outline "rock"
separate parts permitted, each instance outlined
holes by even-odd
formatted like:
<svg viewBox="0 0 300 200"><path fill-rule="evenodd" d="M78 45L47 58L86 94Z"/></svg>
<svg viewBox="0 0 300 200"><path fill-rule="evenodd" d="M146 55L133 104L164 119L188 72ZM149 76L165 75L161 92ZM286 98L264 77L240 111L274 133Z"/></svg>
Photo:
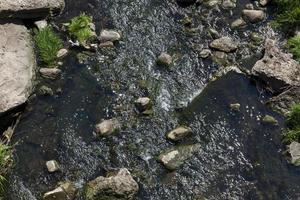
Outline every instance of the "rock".
<svg viewBox="0 0 300 200"><path fill-rule="evenodd" d="M122 128L121 127L121 126L118 120L114 118L113 119L105 120L100 123L96 125L96 131L97 135L103 136L107 136L114 133Z"/></svg>
<svg viewBox="0 0 300 200"><path fill-rule="evenodd" d="M99 47L102 48L113 48L114 46L113 42L109 41L105 42L103 42L99 44Z"/></svg>
<svg viewBox="0 0 300 200"><path fill-rule="evenodd" d="M212 28L209 28L208 31L212 38L216 39L221 37L218 31Z"/></svg>
<svg viewBox="0 0 300 200"><path fill-rule="evenodd" d="M213 52L212 58L213 62L214 62L220 65L224 66L228 66L229 64L228 57L226 53L220 51L217 51Z"/></svg>
<svg viewBox="0 0 300 200"><path fill-rule="evenodd" d="M298 62L292 59L292 55L281 52L279 48L275 44L274 40L267 39L265 43L265 53L264 57L260 60L256 62L256 63L252 69L252 75L256 77L268 85L275 93L279 93L283 91L286 87L296 86L300 85L300 66Z"/></svg>
<svg viewBox="0 0 300 200"><path fill-rule="evenodd" d="M193 152L194 153L200 149L200 144L194 144L192 145L183 145L175 147L174 147L163 152L158 156L158 160L168 169L170 170L174 170L178 169L181 165L183 165L186 160L193 156Z"/></svg>
<svg viewBox="0 0 300 200"><path fill-rule="evenodd" d="M223 0L222 5L223 8L226 9L232 9L236 7L236 0Z"/></svg>
<svg viewBox="0 0 300 200"><path fill-rule="evenodd" d="M51 160L46 162L46 166L49 172L55 172L60 170L60 168L58 162L55 160Z"/></svg>
<svg viewBox="0 0 300 200"><path fill-rule="evenodd" d="M239 18L241 19L237 19L231 23L231 28L234 29L238 28L242 28L246 26L246 23L243 19Z"/></svg>
<svg viewBox="0 0 300 200"><path fill-rule="evenodd" d="M254 23L259 22L264 20L266 16L264 12L265 11L259 10L246 10L246 9L241 12L243 12L243 16L249 21L252 23Z"/></svg>
<svg viewBox="0 0 300 200"><path fill-rule="evenodd" d="M254 9L254 5L251 3L249 3L245 5L245 8L249 10L253 10Z"/></svg>
<svg viewBox="0 0 300 200"><path fill-rule="evenodd" d="M60 186L55 189L44 194L43 199L44 200L73 200L75 198L76 190L76 189L73 183L69 182L67 182L60 185Z"/></svg>
<svg viewBox="0 0 300 200"><path fill-rule="evenodd" d="M266 104L274 110L284 115L285 115L291 110L291 106L295 104L300 103L300 87L296 86L290 88L277 96L271 98Z"/></svg>
<svg viewBox="0 0 300 200"><path fill-rule="evenodd" d="M17 18L28 19L45 18L50 14L52 15L60 13L63 9L64 7L64 0L0 0L0 18Z"/></svg>
<svg viewBox="0 0 300 200"><path fill-rule="evenodd" d="M271 0L260 0L259 2L261 6L266 6L269 2Z"/></svg>
<svg viewBox="0 0 300 200"><path fill-rule="evenodd" d="M39 92L40 95L49 96L53 96L54 94L52 89L44 85L40 87Z"/></svg>
<svg viewBox="0 0 300 200"><path fill-rule="evenodd" d="M100 34L100 38L99 38L101 42L103 42L112 41L110 42L119 41L121 39L121 35L117 32L112 30L102 30Z"/></svg>
<svg viewBox="0 0 300 200"><path fill-rule="evenodd" d="M204 49L200 52L199 56L202 58L207 58L211 55L211 51L208 49Z"/></svg>
<svg viewBox="0 0 300 200"><path fill-rule="evenodd" d="M46 20L42 20L38 21L34 22L34 23L39 30L41 30L45 28L45 26L46 28L48 24Z"/></svg>
<svg viewBox="0 0 300 200"><path fill-rule="evenodd" d="M33 89L35 76L36 62L32 41L30 34L26 27L22 25L22 22L18 21L14 21L14 23L0 23L0 68L0 115L26 102L28 98L31 94ZM4 1L8 3L9 2L17 2L15 1ZM0 1L3 5L4 2Z"/></svg>
<svg viewBox="0 0 300 200"><path fill-rule="evenodd" d="M239 111L240 110L240 106L242 106L238 103L232 103L234 104L230 104L230 109L234 111Z"/></svg>
<svg viewBox="0 0 300 200"><path fill-rule="evenodd" d="M178 127L174 129L168 133L167 134L167 138L172 141L177 141L182 139L191 133L191 129L187 127L183 126L179 126L181 127Z"/></svg>
<svg viewBox="0 0 300 200"><path fill-rule="evenodd" d="M68 53L68 50L66 49L60 49L57 53L57 58L61 59L61 58L65 57Z"/></svg>
<svg viewBox="0 0 300 200"><path fill-rule="evenodd" d="M278 121L272 116L268 115L265 115L262 120L264 123L275 125L278 125Z"/></svg>
<svg viewBox="0 0 300 200"><path fill-rule="evenodd" d="M50 79L56 79L61 75L62 71L60 69L54 68L40 68L40 70L39 71L42 77Z"/></svg>
<svg viewBox="0 0 300 200"><path fill-rule="evenodd" d="M250 34L250 39L252 40L254 45L261 45L263 43L264 39L259 33L253 32Z"/></svg>
<svg viewBox="0 0 300 200"><path fill-rule="evenodd" d="M222 37L218 39L216 39L212 42L210 43L210 47L214 49L216 49L227 53L235 51L238 47L237 45L231 38L227 37Z"/></svg>
<svg viewBox="0 0 300 200"><path fill-rule="evenodd" d="M89 182L86 187L85 192L85 199L88 200L110 200L108 199L117 200L130 200L134 199L135 196L139 189L139 187L137 183L132 177L130 173L126 168L122 168L114 175L107 177L103 177L101 176Z"/></svg>
<svg viewBox="0 0 300 200"><path fill-rule="evenodd" d="M164 53L161 53L157 59L156 63L159 65L164 66L170 66L172 63L172 56L168 54L163 52Z"/></svg>
<svg viewBox="0 0 300 200"><path fill-rule="evenodd" d="M144 112L152 109L152 102L150 98L146 97L142 97L138 98L135 102L135 104L137 108L140 112L144 113Z"/></svg>
<svg viewBox="0 0 300 200"><path fill-rule="evenodd" d="M300 143L294 141L288 146L288 150L290 154L291 158L290 162L292 162L290 163L296 166L300 166Z"/></svg>

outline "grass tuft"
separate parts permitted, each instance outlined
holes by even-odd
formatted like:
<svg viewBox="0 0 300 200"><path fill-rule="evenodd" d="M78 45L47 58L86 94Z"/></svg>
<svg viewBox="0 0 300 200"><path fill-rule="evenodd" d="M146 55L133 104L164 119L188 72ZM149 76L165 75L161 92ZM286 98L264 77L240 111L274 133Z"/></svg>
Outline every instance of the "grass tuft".
<svg viewBox="0 0 300 200"><path fill-rule="evenodd" d="M75 39L81 44L86 44L86 41L90 39L93 35L93 31L90 26L90 25L92 22L92 17L82 13L82 14L76 17L74 17L68 25L68 31L70 36Z"/></svg>
<svg viewBox="0 0 300 200"><path fill-rule="evenodd" d="M2 141L0 141L0 199L3 198L4 198L5 194L6 176L12 165L13 161L12 157L13 151L13 147L7 144Z"/></svg>
<svg viewBox="0 0 300 200"><path fill-rule="evenodd" d="M38 48L38 50L41 60L48 66L54 66L57 59L57 54L58 52L63 46L61 39L55 34L52 27L48 26L39 31L35 29L35 33L34 40Z"/></svg>
<svg viewBox="0 0 300 200"><path fill-rule="evenodd" d="M293 141L300 142L300 104L295 104L292 108L290 113L287 118L286 123L288 128L284 134L283 135L283 141L286 143L290 143Z"/></svg>
<svg viewBox="0 0 300 200"><path fill-rule="evenodd" d="M287 44L288 44L289 51L293 54L294 58L298 61L300 61L300 35L298 35L289 39Z"/></svg>

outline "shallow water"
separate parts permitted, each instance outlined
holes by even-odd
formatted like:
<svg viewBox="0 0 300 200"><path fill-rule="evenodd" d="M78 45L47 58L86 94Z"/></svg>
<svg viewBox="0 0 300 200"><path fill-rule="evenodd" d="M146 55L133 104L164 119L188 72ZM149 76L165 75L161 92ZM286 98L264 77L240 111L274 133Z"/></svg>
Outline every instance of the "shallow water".
<svg viewBox="0 0 300 200"><path fill-rule="evenodd" d="M66 180L74 181L80 190L85 182L105 173L111 169L125 167L131 171L140 188L137 199L216 199L298 199L299 195L300 171L288 164L283 154L284 148L281 144L280 137L283 118L265 107L264 102L269 96L244 75L231 72L217 81L209 83L209 78L221 67L208 59L201 59L198 55L200 50L207 47L212 38L207 32L209 27L215 27L223 36L230 35L239 41L240 47L236 53L229 55L230 63L249 69L261 55L262 45L253 50L248 47L250 31L260 32L266 37L279 37L265 22L255 25L250 25L245 29L238 31L230 31L229 24L241 14L241 10L249 0L240 1L232 13L221 9L209 9L202 6L182 8L172 1L146 0L114 0L81 0L75 1L67 0L65 12L54 21L58 25L83 12L93 15L98 32L103 28L113 28L122 32L122 39L113 51L99 50L83 63L79 63L76 55L83 50L74 49L64 60L62 79L54 82L40 79L40 85L48 85L57 93L53 96L37 96L30 101L13 138L18 142L15 155L16 163L10 179L10 199L40 199L45 192L55 188L58 182ZM201 142L202 148L177 171L169 172L156 160L156 156L164 149L180 144ZM122 132L107 138L97 138L93 137L94 125L102 119L117 117L123 124ZM150 96L154 102L154 117L140 117L134 110L133 101L140 96ZM191 127L194 134L183 141L175 144L166 140L165 133L180 124L185 124ZM169 69L162 69L155 65L155 59L162 51L166 51L176 57L174 66ZM60 163L62 171L54 174L46 172L45 161L55 159ZM266 114L271 114L279 120L280 126L273 126L262 124L259 119ZM180 21L186 15L192 17L194 32L188 31ZM229 103L241 103L241 112L234 112L229 109Z"/></svg>

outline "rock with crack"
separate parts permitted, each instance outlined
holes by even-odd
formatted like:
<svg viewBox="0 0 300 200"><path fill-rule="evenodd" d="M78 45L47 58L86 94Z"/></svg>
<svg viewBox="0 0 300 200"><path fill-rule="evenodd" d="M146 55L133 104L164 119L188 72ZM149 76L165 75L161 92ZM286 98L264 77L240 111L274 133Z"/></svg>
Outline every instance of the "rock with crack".
<svg viewBox="0 0 300 200"><path fill-rule="evenodd" d="M159 155L158 157L158 161L160 161L167 169L171 170L175 170L182 166L186 160L192 157L194 153L200 149L200 144L193 144L189 145L183 145L171 148L171 149L166 150Z"/></svg>
<svg viewBox="0 0 300 200"><path fill-rule="evenodd" d="M228 53L231 52L235 51L238 47L238 45L229 37L222 37L217 39L216 39L210 43L210 47L214 49L216 49L220 51Z"/></svg>
<svg viewBox="0 0 300 200"><path fill-rule="evenodd" d="M283 91L288 87L295 86L300 86L300 66L298 62L293 59L291 54L287 54L282 52L276 45L274 40L267 39L265 43L265 53L264 57L260 60L256 62L256 63L252 69L252 76L256 77L268 85L275 93L279 93Z"/></svg>
<svg viewBox="0 0 300 200"><path fill-rule="evenodd" d="M0 18L14 18L29 19L44 18L50 14L54 15L59 13L63 10L64 6L65 5L64 0L0 0Z"/></svg>
<svg viewBox="0 0 300 200"><path fill-rule="evenodd" d="M0 72L0 115L1 115L10 110L25 103L33 90L33 86L35 77L36 64L36 60L33 48L32 40L29 32L26 28L21 22L17 21L13 21L13 23L0 23Z"/></svg>
<svg viewBox="0 0 300 200"><path fill-rule="evenodd" d="M107 177L103 177L101 176L89 182L86 187L85 192L85 199L88 200L106 200L110 199L115 200L130 200L134 199L135 196L139 189L139 187L137 183L132 177L130 173L126 168L122 168L116 173L112 175Z"/></svg>

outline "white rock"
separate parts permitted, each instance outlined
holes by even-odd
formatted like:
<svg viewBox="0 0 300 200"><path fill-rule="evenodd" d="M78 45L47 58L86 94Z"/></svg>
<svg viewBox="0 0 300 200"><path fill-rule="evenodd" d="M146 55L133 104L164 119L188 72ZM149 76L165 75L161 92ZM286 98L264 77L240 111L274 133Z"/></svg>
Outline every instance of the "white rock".
<svg viewBox="0 0 300 200"><path fill-rule="evenodd" d="M103 42L110 41L112 42L117 41L121 39L121 35L117 32L113 30L102 30L100 34L100 41Z"/></svg>
<svg viewBox="0 0 300 200"><path fill-rule="evenodd" d="M58 162L55 160L51 160L46 162L46 166L49 172L55 172L60 170L60 168Z"/></svg>
<svg viewBox="0 0 300 200"><path fill-rule="evenodd" d="M65 57L68 53L68 50L63 48L64 49L60 49L57 53L57 58L61 58Z"/></svg>
<svg viewBox="0 0 300 200"><path fill-rule="evenodd" d="M46 28L48 24L46 20L42 20L38 21L34 22L34 23L39 30L41 30L45 28L45 26Z"/></svg>

